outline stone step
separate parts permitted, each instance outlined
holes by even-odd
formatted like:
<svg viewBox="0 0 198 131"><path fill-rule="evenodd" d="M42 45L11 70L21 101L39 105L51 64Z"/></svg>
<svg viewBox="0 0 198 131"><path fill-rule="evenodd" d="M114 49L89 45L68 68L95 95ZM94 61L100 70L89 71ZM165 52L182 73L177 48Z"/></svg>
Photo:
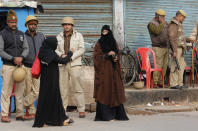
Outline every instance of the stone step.
<svg viewBox="0 0 198 131"><path fill-rule="evenodd" d="M126 96L127 100L125 104L127 106L131 107L137 105L145 105L149 103L152 103L158 101L162 101L173 102L171 101L178 102L194 102L198 101L198 89L196 86L195 88L191 87L189 88L180 90L178 89L171 89L167 88L161 89L146 89L136 90L128 88L129 89L125 89Z"/></svg>

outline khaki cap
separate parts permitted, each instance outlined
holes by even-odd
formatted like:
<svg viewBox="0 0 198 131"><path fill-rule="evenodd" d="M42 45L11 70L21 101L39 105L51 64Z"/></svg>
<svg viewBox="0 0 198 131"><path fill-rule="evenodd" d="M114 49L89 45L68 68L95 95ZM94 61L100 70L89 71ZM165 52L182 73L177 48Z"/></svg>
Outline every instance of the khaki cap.
<svg viewBox="0 0 198 131"><path fill-rule="evenodd" d="M64 17L62 20L62 25L65 24L70 24L74 25L74 19L71 17Z"/></svg>
<svg viewBox="0 0 198 131"><path fill-rule="evenodd" d="M186 12L184 10L180 10L177 12L180 12L185 18L187 16Z"/></svg>
<svg viewBox="0 0 198 131"><path fill-rule="evenodd" d="M164 16L166 16L166 12L162 9L158 9L156 12L156 14Z"/></svg>
<svg viewBox="0 0 198 131"><path fill-rule="evenodd" d="M25 26L27 26L27 23L32 20L33 20L37 21L38 24L38 19L34 16L32 15L30 15L26 17L25 22Z"/></svg>

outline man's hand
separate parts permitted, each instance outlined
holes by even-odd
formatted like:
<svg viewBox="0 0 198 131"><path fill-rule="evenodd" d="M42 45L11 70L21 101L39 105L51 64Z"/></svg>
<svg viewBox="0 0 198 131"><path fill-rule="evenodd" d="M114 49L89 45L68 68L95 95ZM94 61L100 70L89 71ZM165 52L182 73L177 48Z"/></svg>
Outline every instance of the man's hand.
<svg viewBox="0 0 198 131"><path fill-rule="evenodd" d="M165 17L161 16L159 16L159 22L161 23L165 23Z"/></svg>
<svg viewBox="0 0 198 131"><path fill-rule="evenodd" d="M115 55L115 52L113 51L111 51L107 54L110 55Z"/></svg>
<svg viewBox="0 0 198 131"><path fill-rule="evenodd" d="M23 65L22 64L22 62L23 58L21 57L14 57L14 63L19 66Z"/></svg>

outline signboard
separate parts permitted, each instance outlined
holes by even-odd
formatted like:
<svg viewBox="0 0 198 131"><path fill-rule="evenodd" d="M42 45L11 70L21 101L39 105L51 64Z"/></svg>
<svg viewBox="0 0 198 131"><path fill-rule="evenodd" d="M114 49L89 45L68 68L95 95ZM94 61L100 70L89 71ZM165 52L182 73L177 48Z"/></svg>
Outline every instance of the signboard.
<svg viewBox="0 0 198 131"><path fill-rule="evenodd" d="M37 0L0 0L0 7L22 7L29 6L27 7L37 8Z"/></svg>

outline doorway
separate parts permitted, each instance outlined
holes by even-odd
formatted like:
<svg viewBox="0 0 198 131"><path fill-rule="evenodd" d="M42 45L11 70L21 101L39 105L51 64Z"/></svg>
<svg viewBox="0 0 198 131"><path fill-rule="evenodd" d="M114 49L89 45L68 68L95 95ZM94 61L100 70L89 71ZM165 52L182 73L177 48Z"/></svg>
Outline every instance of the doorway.
<svg viewBox="0 0 198 131"><path fill-rule="evenodd" d="M0 12L0 32L2 30L7 26L6 21L8 12L6 11L2 11L4 12Z"/></svg>

